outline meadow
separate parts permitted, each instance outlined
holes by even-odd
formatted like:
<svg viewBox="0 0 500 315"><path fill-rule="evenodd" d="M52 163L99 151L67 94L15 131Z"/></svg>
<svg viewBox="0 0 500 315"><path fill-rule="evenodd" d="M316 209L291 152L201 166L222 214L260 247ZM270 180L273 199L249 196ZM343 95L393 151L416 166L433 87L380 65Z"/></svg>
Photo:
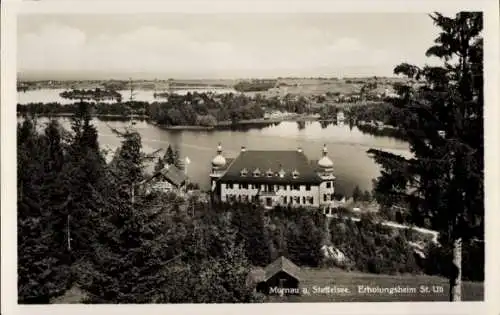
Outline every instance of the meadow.
<svg viewBox="0 0 500 315"><path fill-rule="evenodd" d="M334 268L309 269L305 268L301 272L300 287L308 289L310 295L292 296L288 297L270 296L267 302L381 302L436 301L448 301L449 286L448 279L441 277L422 275L394 275L372 274L356 272L348 272ZM484 282L476 282L462 281L462 301L480 301L484 300ZM397 288L397 287L414 289L416 293L358 293L358 286L368 286L371 288ZM313 293L314 286L321 288L347 288L350 293ZM433 287L440 292L432 292ZM424 292L425 288L429 288L429 292Z"/></svg>

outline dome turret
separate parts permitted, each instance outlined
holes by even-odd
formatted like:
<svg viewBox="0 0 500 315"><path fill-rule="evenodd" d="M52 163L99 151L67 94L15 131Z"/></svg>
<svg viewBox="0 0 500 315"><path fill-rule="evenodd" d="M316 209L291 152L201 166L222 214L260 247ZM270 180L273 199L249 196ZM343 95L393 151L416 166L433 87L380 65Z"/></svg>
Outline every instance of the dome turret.
<svg viewBox="0 0 500 315"><path fill-rule="evenodd" d="M226 160L222 154L222 147L220 143L219 142L217 149L217 154L212 161L212 166L215 167L221 167L225 166L226 162Z"/></svg>
<svg viewBox="0 0 500 315"><path fill-rule="evenodd" d="M327 169L332 169L334 165L332 160L328 157L328 150L325 143L323 150L323 156L318 162L319 167L326 170Z"/></svg>

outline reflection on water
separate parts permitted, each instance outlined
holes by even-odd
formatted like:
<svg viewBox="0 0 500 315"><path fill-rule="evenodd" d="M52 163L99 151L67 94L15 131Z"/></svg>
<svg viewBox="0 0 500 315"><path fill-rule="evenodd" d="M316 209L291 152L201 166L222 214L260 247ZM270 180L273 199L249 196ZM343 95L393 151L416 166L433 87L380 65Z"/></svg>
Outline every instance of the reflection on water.
<svg viewBox="0 0 500 315"><path fill-rule="evenodd" d="M410 156L408 144L398 140L385 137L377 137L361 133L355 126L351 130L348 125L335 125L330 123L326 127L318 122L303 122L301 130L296 122L284 122L261 128L253 128L245 131L235 130L191 131L167 131L144 121L135 123L134 127L142 136L144 151L149 152L159 149L166 149L169 144L179 149L182 157L188 156L191 162L188 168L188 174L193 181L198 183L206 190L209 186L210 161L215 156L217 143L221 141L224 151L224 155L228 157L235 157L243 145L248 149L271 150L294 150L300 146L311 160L320 159L323 144L327 144L330 156L334 162L338 193L350 194L355 185L359 185L363 189L372 189L372 179L379 175L379 168L365 152L371 148L380 148L388 151L406 156ZM94 120L99 133L99 141L102 147L114 150L120 143L121 139L111 132L109 126L120 129L131 124L117 121L104 122L99 120ZM69 128L70 120L66 118L59 118L64 127Z"/></svg>

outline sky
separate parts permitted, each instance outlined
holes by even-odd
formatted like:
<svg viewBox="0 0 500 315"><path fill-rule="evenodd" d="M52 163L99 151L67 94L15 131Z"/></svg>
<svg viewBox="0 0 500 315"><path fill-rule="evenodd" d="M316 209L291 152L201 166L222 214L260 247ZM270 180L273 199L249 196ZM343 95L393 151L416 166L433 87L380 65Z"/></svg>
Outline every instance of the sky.
<svg viewBox="0 0 500 315"><path fill-rule="evenodd" d="M73 79L133 77L137 79L200 78L236 78L293 76L302 77L330 76L339 77L374 76L392 76L394 66L402 62L408 62L420 65L437 62L424 56L425 52L439 32L427 13L300 13L176 14L172 13L121 15L20 15L18 19L17 60L18 72L21 78Z"/></svg>

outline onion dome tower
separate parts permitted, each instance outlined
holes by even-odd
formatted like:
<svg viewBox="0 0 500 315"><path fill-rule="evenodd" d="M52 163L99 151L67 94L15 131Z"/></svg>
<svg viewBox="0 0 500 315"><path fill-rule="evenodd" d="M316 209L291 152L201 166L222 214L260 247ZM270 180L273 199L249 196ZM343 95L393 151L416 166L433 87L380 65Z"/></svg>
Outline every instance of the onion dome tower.
<svg viewBox="0 0 500 315"><path fill-rule="evenodd" d="M210 175L211 179L211 183L212 191L214 191L216 187L216 181L223 175L223 171L222 171L226 165L226 160L222 153L222 147L220 142L217 147L217 155L212 159L211 164L211 171Z"/></svg>
<svg viewBox="0 0 500 315"><path fill-rule="evenodd" d="M213 158L212 163L212 168L214 169L218 169L224 167L226 163L226 160L222 154L222 147L220 142L217 147L217 155Z"/></svg>
<svg viewBox="0 0 500 315"><path fill-rule="evenodd" d="M328 156L328 150L325 143L323 147L323 156L318 162L318 167L320 171L320 175L323 177L332 177L333 175L333 162Z"/></svg>
<svg viewBox="0 0 500 315"><path fill-rule="evenodd" d="M334 194L335 190L335 177L333 173L334 169L334 164L332 160L328 156L328 150L325 143L322 152L323 156L318 162L318 174L321 178L323 182L320 186L321 203L326 204L330 207L335 204Z"/></svg>

